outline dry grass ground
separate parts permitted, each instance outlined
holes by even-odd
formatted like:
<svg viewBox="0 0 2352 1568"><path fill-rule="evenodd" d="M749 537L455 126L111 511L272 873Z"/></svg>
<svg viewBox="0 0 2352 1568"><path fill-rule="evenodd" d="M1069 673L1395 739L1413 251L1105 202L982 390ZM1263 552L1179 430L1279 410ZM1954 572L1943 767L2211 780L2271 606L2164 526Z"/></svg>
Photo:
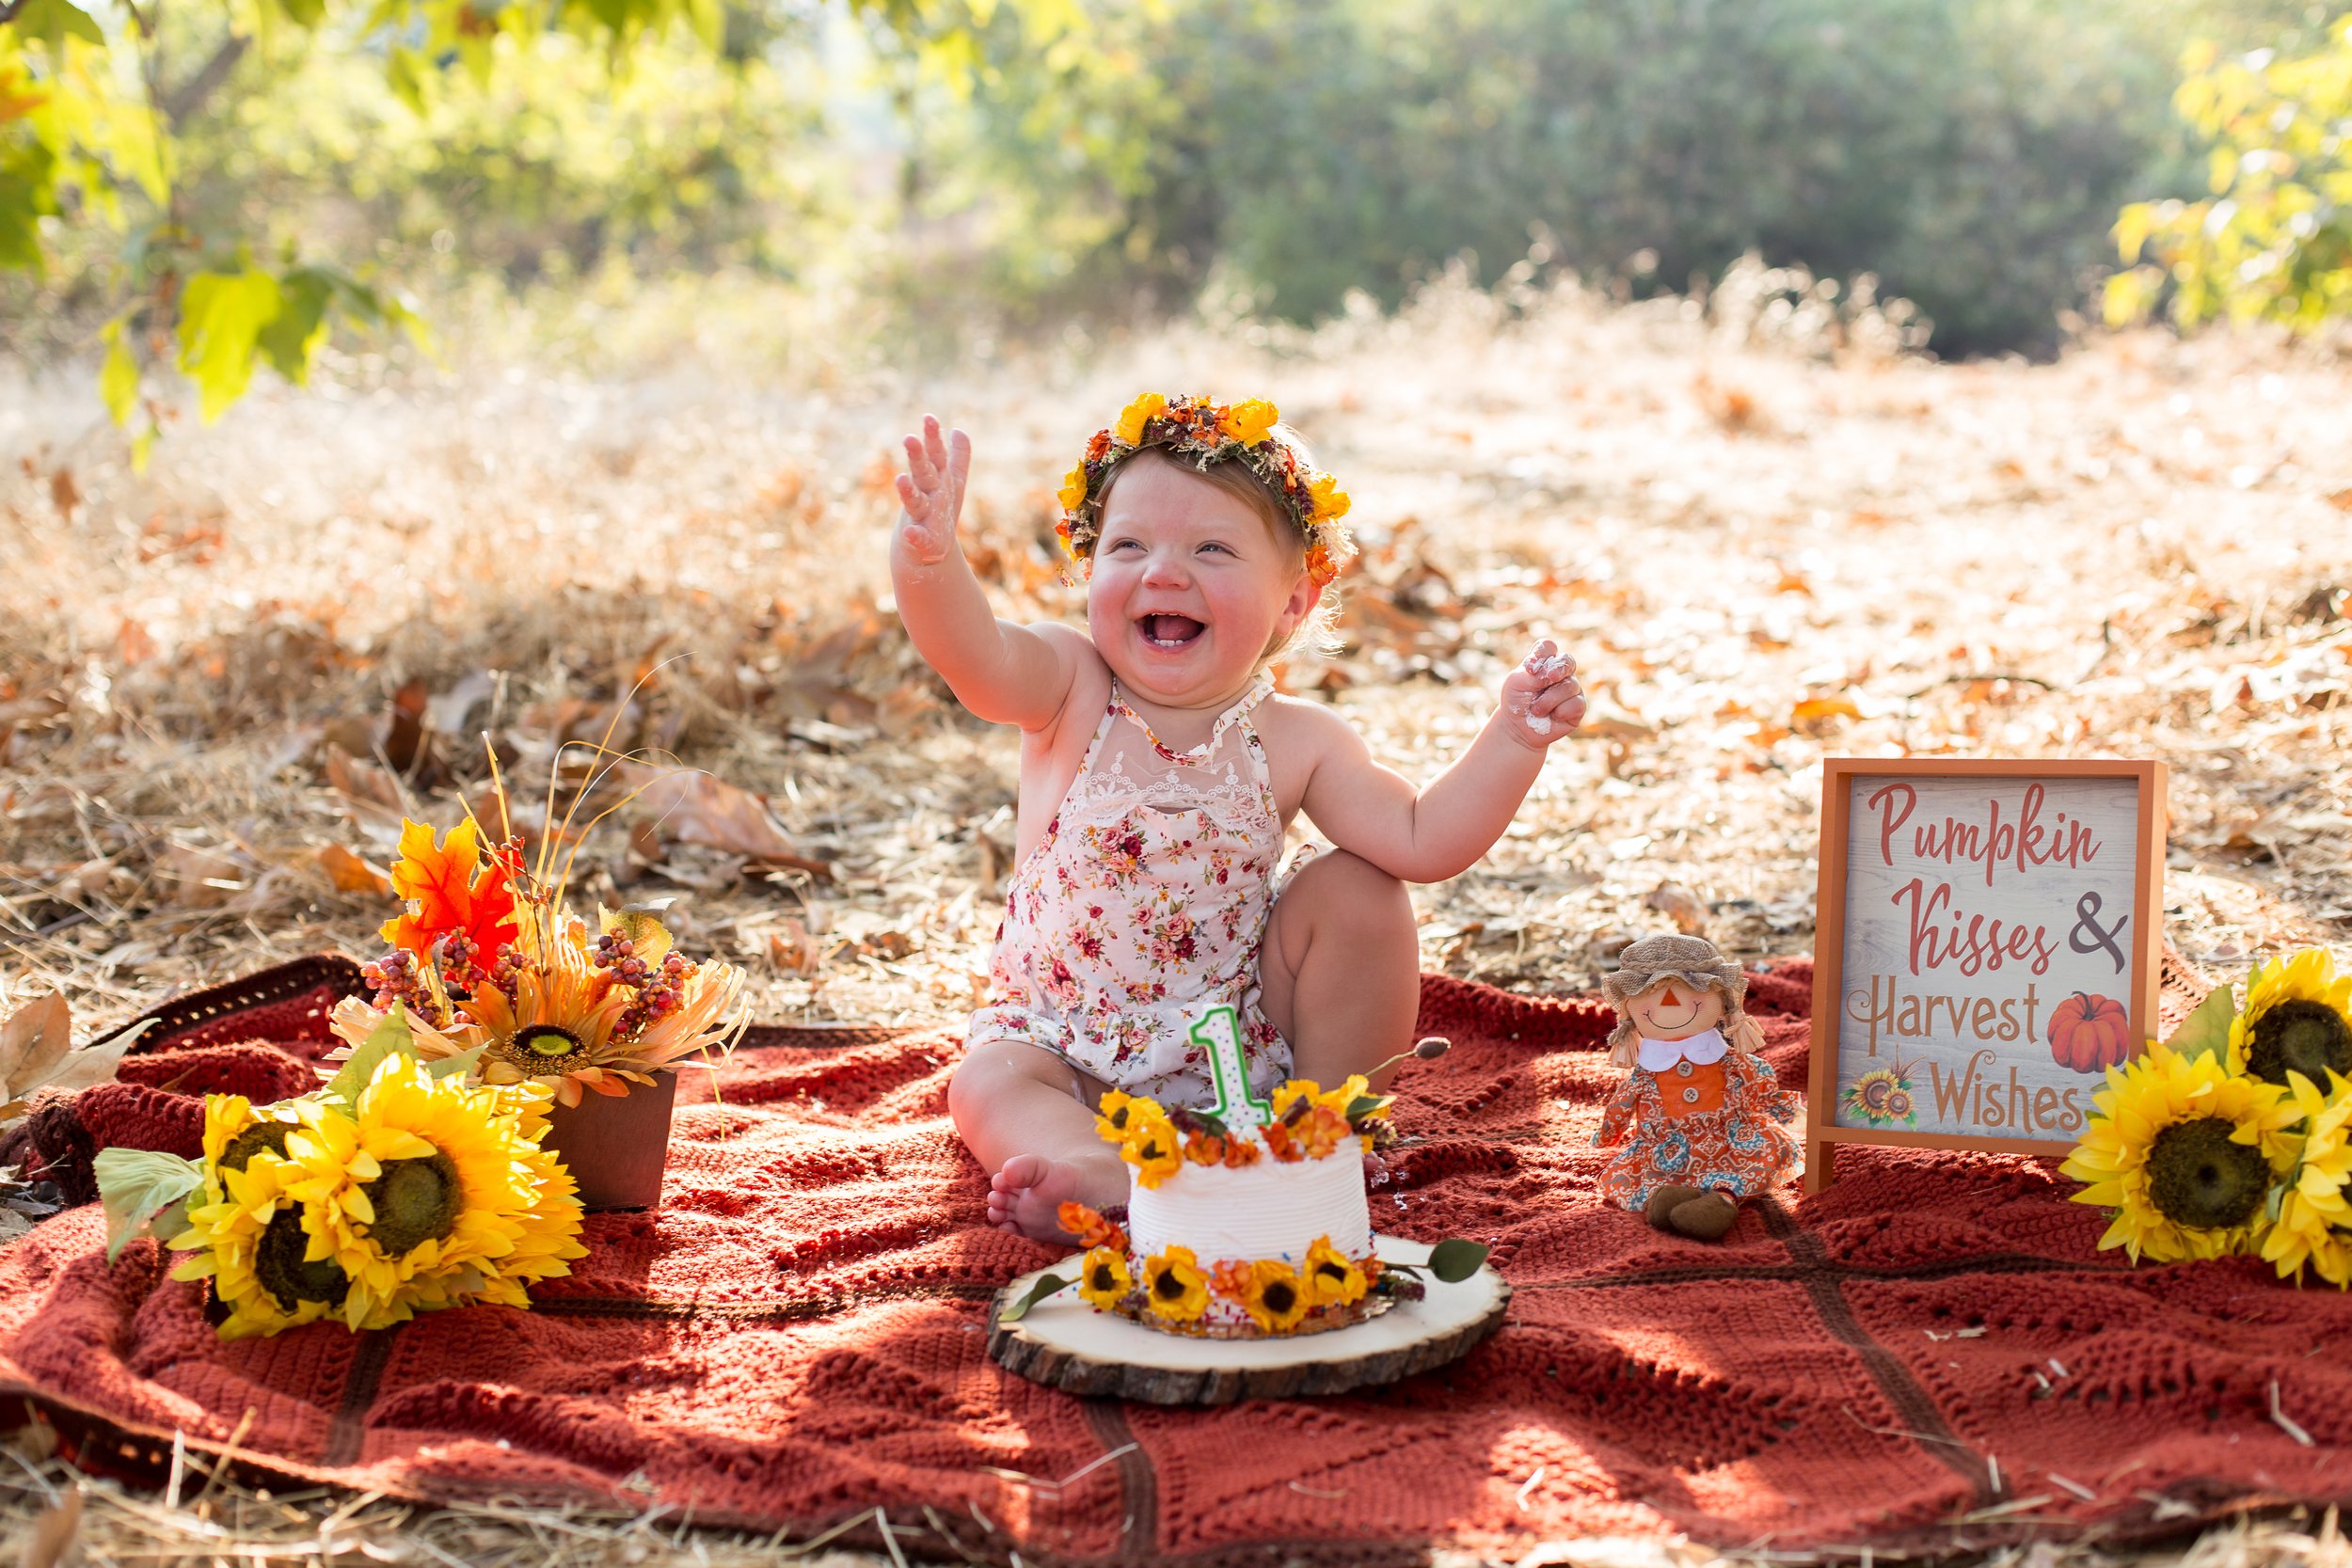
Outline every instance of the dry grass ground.
<svg viewBox="0 0 2352 1568"><path fill-rule="evenodd" d="M960 716L905 645L882 569L894 436L931 407L976 436L969 546L1008 614L1074 616L1048 553L1050 492L1078 441L1140 386L1271 394L1355 495L1366 562L1346 583L1345 651L1285 672L1291 689L1323 692L1407 774L1433 774L1484 719L1504 667L1547 633L1578 656L1596 704L1587 737L1562 747L1507 838L1471 873L1419 892L1425 965L1530 990L1583 987L1629 931L1682 920L1747 958L1810 948L1820 759L1826 754L2152 754L2172 765L2169 934L2224 975L2268 951L2352 940L2352 420L2347 364L2236 340L2101 339L2052 365L1938 365L1873 351L1874 321L1752 277L1710 309L1493 298L1439 286L1399 320L1351 319L1316 335L1177 332L1055 361L786 388L729 369L595 377L468 363L437 379L354 368L315 392L262 391L213 429L176 428L144 478L131 474L79 384L0 388L0 979L9 996L62 986L87 1025L126 1017L168 993L326 945L367 954L388 904L375 888L403 813L450 822L462 798L488 809L485 733L516 783L516 827L539 835L581 798L586 757L552 744L603 734L700 770L626 805L613 786L585 792L576 880L612 902L672 895L688 942L749 963L766 1017L886 1022L953 1018L977 996L1012 840L1014 739ZM106 1494L103 1558L319 1559L397 1545L411 1560L722 1560L751 1546L657 1524L400 1515L389 1503L237 1497L221 1488L197 1512ZM2342 1561L2341 1537L2290 1524L2209 1535L2197 1551L2221 1561ZM1 1463L0 1516L26 1519L61 1473Z"/></svg>

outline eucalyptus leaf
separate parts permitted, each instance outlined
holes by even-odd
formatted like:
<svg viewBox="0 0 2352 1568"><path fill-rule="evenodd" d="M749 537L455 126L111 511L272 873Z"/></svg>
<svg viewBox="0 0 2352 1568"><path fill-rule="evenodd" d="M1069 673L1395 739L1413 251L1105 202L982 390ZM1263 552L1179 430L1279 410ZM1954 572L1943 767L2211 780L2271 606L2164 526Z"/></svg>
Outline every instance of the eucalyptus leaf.
<svg viewBox="0 0 2352 1568"><path fill-rule="evenodd" d="M2231 986L2224 984L2215 987L2184 1022L2166 1044L2180 1055L2192 1059L2210 1054L2218 1061L2226 1050L2236 1010L2234 997Z"/></svg>
<svg viewBox="0 0 2352 1568"><path fill-rule="evenodd" d="M1438 1243L1431 1253L1427 1265L1431 1274L1443 1282L1454 1283L1468 1279L1484 1264L1489 1251L1488 1246L1454 1237Z"/></svg>
<svg viewBox="0 0 2352 1568"><path fill-rule="evenodd" d="M1075 1280L1052 1274L1043 1275L1024 1295L998 1312L999 1323L1015 1323L1025 1317L1038 1303L1072 1284Z"/></svg>
<svg viewBox="0 0 2352 1568"><path fill-rule="evenodd" d="M117 1147L100 1150L92 1163L107 1224L107 1261L112 1264L130 1243L147 1230L152 1216L195 1191L202 1182L201 1164L170 1153Z"/></svg>
<svg viewBox="0 0 2352 1568"><path fill-rule="evenodd" d="M427 1072L435 1080L454 1076L460 1076L472 1070L483 1054L485 1047L478 1046L460 1053L423 1064Z"/></svg>
<svg viewBox="0 0 2352 1568"><path fill-rule="evenodd" d="M324 1097L353 1107L384 1061L394 1053L416 1057L413 1037L404 1009L394 1007L353 1052L342 1067L322 1090Z"/></svg>

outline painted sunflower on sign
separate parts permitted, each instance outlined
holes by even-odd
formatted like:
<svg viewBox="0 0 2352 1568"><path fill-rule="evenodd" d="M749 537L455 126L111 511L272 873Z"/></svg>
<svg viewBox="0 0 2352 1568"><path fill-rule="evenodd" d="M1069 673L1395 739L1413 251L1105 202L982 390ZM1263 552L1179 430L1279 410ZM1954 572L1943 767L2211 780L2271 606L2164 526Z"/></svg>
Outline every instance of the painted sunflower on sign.
<svg viewBox="0 0 2352 1568"><path fill-rule="evenodd" d="M1916 1128L1915 1088L1910 1077L1910 1065L1898 1061L1890 1067L1878 1068L1865 1073L1844 1090L1839 1102L1842 1109L1874 1128L1899 1126Z"/></svg>
<svg viewBox="0 0 2352 1568"><path fill-rule="evenodd" d="M2275 963L2257 964L2247 980L2247 1006L2231 1022L2227 1050L2232 1069L2284 1087L2291 1073L2299 1072L2313 1085L2326 1084L2330 1071L2352 1079L2352 973L2336 975L2330 952L2314 947Z"/></svg>
<svg viewBox="0 0 2352 1568"><path fill-rule="evenodd" d="M2283 1131L2297 1113L2279 1087L2254 1078L2235 1076L2210 1053L2187 1057L2160 1045L2124 1066L2108 1069L2106 1086L2094 1098L2094 1113L2062 1172L2087 1184L2073 1200L2111 1209L2115 1215L2099 1246L2122 1246L2131 1258L2167 1261L2220 1257L2264 1240L2270 1224L2265 1209L2268 1188L2291 1157Z"/></svg>

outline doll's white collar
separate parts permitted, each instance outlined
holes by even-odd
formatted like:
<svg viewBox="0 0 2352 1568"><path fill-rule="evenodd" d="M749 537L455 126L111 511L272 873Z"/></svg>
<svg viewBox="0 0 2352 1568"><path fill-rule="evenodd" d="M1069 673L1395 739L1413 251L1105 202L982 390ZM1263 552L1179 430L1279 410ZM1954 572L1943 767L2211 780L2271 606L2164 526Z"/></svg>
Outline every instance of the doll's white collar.
<svg viewBox="0 0 2352 1568"><path fill-rule="evenodd" d="M1679 1040L1664 1040L1642 1037L1638 1051L1638 1062L1642 1068L1653 1072L1667 1070L1680 1061L1687 1060L1696 1065L1710 1065L1721 1060L1728 1049L1728 1042L1718 1029L1709 1029Z"/></svg>

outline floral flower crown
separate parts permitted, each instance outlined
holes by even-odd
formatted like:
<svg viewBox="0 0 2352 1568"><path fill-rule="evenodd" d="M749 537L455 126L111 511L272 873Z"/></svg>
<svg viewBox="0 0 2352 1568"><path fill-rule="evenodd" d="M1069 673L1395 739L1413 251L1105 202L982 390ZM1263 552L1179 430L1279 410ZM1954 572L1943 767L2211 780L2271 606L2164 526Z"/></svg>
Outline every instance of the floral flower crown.
<svg viewBox="0 0 2352 1568"><path fill-rule="evenodd" d="M1114 424L1094 434L1081 461L1066 477L1057 495L1064 513L1056 530L1072 560L1090 560L1101 531L1101 499L1116 467L1140 451L1158 447L1203 470L1215 463L1241 461L1288 512L1306 543L1308 573L1318 587L1328 585L1357 551L1343 520L1352 504L1331 476L1302 464L1295 448L1273 433L1279 415L1275 404L1259 398L1224 405L1200 398L1144 393L1127 405Z"/></svg>

